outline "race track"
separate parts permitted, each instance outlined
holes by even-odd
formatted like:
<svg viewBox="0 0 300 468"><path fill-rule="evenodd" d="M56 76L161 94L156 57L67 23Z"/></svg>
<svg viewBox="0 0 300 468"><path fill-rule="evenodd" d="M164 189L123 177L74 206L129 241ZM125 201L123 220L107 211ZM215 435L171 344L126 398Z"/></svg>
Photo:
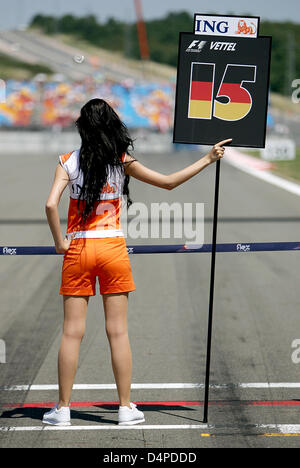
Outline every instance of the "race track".
<svg viewBox="0 0 300 468"><path fill-rule="evenodd" d="M129 327L133 356L133 379L132 400L138 402L146 417L144 425L120 431L117 424L117 392L109 386L114 383L100 297L92 298L89 306L87 332L82 344L79 367L75 384L83 386L73 390L72 430L42 429L41 419L47 403L56 402L57 392L47 386L57 384L56 363L62 323L62 300L58 293L62 257L22 257L0 256L1 294L0 317L0 338L6 343L6 363L1 364L0 384L2 405L0 447L128 447L132 448L267 447L298 447L300 438L300 393L299 364L292 362L293 341L300 338L298 273L300 252L218 253L216 264L216 273L209 426L203 424L203 408L210 254L188 254L134 255L130 257L137 290L130 296ZM298 197L246 174L222 161L219 211L218 242L300 241ZM52 245L52 238L44 215L44 206L52 181L57 155L47 153L27 156L21 154L2 158L2 182L0 188L0 246ZM149 204L153 202L205 202L205 243L211 243L215 167L211 166L188 183L169 192L131 180L132 199ZM180 153L137 155L139 160L154 169L166 173L178 170L196 159L196 152ZM64 229L67 214L68 196L65 192L60 208ZM127 243L161 243L160 239L127 239ZM164 243L183 243L184 239L163 239ZM98 385L95 390L87 385Z"/></svg>

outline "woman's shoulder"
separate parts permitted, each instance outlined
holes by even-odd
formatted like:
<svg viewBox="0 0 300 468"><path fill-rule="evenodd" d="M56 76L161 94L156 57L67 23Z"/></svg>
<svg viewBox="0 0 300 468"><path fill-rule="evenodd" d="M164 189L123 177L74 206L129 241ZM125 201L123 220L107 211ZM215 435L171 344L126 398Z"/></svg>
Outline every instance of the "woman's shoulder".
<svg viewBox="0 0 300 468"><path fill-rule="evenodd" d="M72 174L78 170L79 158L80 150L77 149L67 153L60 155L59 158L61 165L65 168L69 175Z"/></svg>
<svg viewBox="0 0 300 468"><path fill-rule="evenodd" d="M77 149L67 153L63 154L60 155L59 158L61 160L62 164L64 164L71 161L75 159L78 159L80 151L81 150Z"/></svg>

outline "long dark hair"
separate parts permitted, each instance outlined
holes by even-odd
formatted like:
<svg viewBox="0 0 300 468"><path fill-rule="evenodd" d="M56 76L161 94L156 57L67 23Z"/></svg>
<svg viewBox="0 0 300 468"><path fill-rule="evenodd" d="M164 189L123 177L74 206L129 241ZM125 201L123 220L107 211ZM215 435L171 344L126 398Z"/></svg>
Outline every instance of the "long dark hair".
<svg viewBox="0 0 300 468"><path fill-rule="evenodd" d="M84 200L85 202L81 211L81 222L84 223L91 214L94 208L94 204L99 198L99 196L107 180L109 167L115 167L124 172L124 164L121 157L125 153L129 154L129 148L133 149L133 141L130 136L127 128L113 109L105 100L96 98L89 101L83 106L80 113L80 117L76 120L76 125L82 141L79 159L79 169L83 174L83 183L80 192L78 202L78 210L80 209L81 201ZM127 198L127 207L132 203L129 193L129 176L125 176L123 193Z"/></svg>

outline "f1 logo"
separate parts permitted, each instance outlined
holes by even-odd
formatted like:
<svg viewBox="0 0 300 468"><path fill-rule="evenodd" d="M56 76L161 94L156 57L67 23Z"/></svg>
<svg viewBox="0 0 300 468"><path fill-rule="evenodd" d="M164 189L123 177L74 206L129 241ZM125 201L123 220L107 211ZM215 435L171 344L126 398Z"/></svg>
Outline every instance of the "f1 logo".
<svg viewBox="0 0 300 468"><path fill-rule="evenodd" d="M200 50L203 48L207 41L205 41L193 40L189 46L187 50L191 49L196 48Z"/></svg>

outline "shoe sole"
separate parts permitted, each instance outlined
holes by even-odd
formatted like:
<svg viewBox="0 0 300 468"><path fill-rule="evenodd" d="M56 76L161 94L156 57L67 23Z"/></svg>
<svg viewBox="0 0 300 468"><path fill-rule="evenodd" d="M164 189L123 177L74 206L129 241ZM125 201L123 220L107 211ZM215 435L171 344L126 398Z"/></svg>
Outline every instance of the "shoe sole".
<svg viewBox="0 0 300 468"><path fill-rule="evenodd" d="M60 426L70 426L71 424L71 422L56 422L52 421L54 422L47 420L49 421L43 420L43 424L46 424Z"/></svg>
<svg viewBox="0 0 300 468"><path fill-rule="evenodd" d="M141 419L139 420L135 420L123 422L119 422L118 425L123 426L128 426L135 425L140 423L145 422L145 419Z"/></svg>

